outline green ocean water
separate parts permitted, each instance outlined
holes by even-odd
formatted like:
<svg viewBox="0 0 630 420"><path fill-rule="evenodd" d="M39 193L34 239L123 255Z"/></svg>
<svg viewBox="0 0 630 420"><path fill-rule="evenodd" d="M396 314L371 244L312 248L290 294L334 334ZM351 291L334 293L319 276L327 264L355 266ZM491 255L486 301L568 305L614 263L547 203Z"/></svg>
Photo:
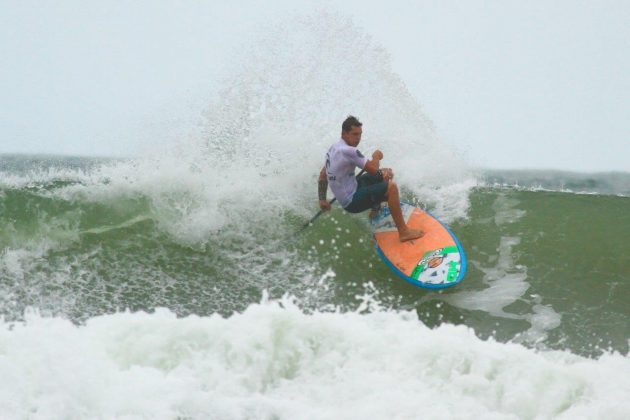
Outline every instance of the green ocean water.
<svg viewBox="0 0 630 420"><path fill-rule="evenodd" d="M534 171L487 171L479 184L468 192L467 216L448 221L468 253L468 273L461 285L437 293L415 287L394 276L376 254L365 215L350 215L337 208L299 235L295 235L311 208L307 203L303 212L274 206L275 219L248 208L235 208L226 203L219 214L228 221L204 236L181 225L179 206L188 199L186 191L153 191L149 183L130 192L114 186L111 177L93 174L103 163L116 168L117 161L59 157L3 156L0 163L0 314L8 320L22 319L26 310L35 309L45 315L59 315L81 324L94 316L126 310L137 311L165 307L180 315L230 315L260 301L264 290L272 297L291 295L305 311L413 310L425 325L462 324L472 327L478 336L518 342L535 348L568 350L576 354L596 356L609 350L627 354L630 335L630 247L629 174L575 174ZM244 216L237 221L230 220L230 212ZM106 191L94 197L88 193L94 190Z"/></svg>

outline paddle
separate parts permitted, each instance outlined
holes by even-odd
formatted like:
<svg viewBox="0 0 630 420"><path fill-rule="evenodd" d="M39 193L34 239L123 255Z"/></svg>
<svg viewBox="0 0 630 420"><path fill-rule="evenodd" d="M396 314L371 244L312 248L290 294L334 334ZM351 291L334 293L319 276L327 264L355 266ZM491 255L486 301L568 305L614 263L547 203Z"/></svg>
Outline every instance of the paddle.
<svg viewBox="0 0 630 420"><path fill-rule="evenodd" d="M318 213L302 226L302 227L296 234L300 233L313 223L320 215L324 213L325 210L321 209ZM365 169L362 169L356 177L357 178L359 178L365 171ZM336 197L329 202L329 204L333 204L336 200Z"/></svg>

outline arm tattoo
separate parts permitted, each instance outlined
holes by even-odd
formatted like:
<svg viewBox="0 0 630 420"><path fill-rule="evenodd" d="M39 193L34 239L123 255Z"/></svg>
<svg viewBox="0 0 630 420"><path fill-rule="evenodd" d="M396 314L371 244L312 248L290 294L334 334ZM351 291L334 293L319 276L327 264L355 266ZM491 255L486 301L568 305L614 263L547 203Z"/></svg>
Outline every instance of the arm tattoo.
<svg viewBox="0 0 630 420"><path fill-rule="evenodd" d="M319 200L326 200L326 195L328 186L328 182L325 178L324 180L320 179L319 178L318 185L318 194Z"/></svg>

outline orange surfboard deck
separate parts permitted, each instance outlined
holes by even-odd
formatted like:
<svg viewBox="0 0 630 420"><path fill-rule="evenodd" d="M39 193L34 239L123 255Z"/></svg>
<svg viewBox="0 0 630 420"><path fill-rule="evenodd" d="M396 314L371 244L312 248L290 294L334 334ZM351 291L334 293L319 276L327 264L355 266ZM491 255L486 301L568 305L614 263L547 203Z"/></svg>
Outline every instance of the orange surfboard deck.
<svg viewBox="0 0 630 420"><path fill-rule="evenodd" d="M371 223L377 250L380 256L396 274L413 285L426 288L439 289L453 286L461 282L466 273L467 262L464 250L456 236L449 228L427 212L410 204L401 202L401 207L405 221L409 227L422 230L426 233L421 238L400 243L398 233L388 207L383 207Z"/></svg>

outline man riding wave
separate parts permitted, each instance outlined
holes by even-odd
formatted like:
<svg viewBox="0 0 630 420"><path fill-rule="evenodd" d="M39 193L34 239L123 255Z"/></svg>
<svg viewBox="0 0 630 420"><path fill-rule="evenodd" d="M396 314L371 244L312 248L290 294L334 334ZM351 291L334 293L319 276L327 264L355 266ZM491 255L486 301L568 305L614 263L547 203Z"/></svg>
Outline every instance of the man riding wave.
<svg viewBox="0 0 630 420"><path fill-rule="evenodd" d="M341 139L330 147L326 154L326 162L320 173L318 184L318 192L320 208L325 211L330 210L331 206L326 197L327 189L329 185L336 198L344 209L351 213L358 213L372 208L370 217L375 216L382 202L387 202L398 232L401 243L407 241L421 237L424 233L420 230L409 228L405 223L400 205L399 192L397 185L393 180L393 171L389 168L380 169L380 162L383 158L383 153L377 149L372 155L372 160L369 160L361 154L357 147L361 140L362 130L362 124L355 116L348 116L342 125ZM367 172L356 179L355 173L356 166Z"/></svg>

